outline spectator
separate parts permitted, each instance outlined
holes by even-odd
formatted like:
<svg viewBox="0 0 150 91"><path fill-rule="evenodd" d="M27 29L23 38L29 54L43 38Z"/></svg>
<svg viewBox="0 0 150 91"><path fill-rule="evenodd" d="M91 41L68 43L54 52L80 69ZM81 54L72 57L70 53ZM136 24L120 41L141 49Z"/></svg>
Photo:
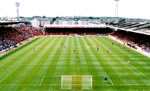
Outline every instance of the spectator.
<svg viewBox="0 0 150 91"><path fill-rule="evenodd" d="M0 30L0 51L4 51L3 50L11 48L12 46L16 46L16 44L21 43L21 42L29 39L29 38L33 38L32 37L41 35L42 33L40 30L36 29L31 26L24 25L24 26L12 28L8 27L7 28L1 27Z"/></svg>
<svg viewBox="0 0 150 91"><path fill-rule="evenodd" d="M112 36L122 41L132 47L135 48L135 46L137 46L148 52L150 52L150 41L149 43L150 36L142 34L134 33L121 30L116 31L114 34L111 34Z"/></svg>

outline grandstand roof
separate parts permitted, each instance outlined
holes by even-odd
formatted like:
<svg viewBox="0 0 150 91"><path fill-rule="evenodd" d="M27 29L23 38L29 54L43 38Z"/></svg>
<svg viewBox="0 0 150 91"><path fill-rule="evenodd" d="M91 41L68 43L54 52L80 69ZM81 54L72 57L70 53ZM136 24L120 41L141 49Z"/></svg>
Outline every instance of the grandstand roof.
<svg viewBox="0 0 150 91"><path fill-rule="evenodd" d="M24 23L24 22L12 21L0 21L0 25L10 25L15 24Z"/></svg>
<svg viewBox="0 0 150 91"><path fill-rule="evenodd" d="M142 22L143 23L120 23L112 24L112 26L107 25L109 26L107 27L115 28L113 29L118 29L128 31L138 33L148 35L150 35L150 23L146 23Z"/></svg>

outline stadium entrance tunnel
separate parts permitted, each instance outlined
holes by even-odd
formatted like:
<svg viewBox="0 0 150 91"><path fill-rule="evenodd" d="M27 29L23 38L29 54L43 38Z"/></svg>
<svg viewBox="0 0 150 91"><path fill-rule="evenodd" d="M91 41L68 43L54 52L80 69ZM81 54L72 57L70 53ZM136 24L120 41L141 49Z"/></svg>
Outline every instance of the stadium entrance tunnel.
<svg viewBox="0 0 150 91"><path fill-rule="evenodd" d="M91 35L100 34L105 34L103 35L113 33L113 30L109 28L45 28L46 35L47 34L55 34L53 35L57 34L55 35L60 34L62 35L63 33L63 35L76 34L82 35L87 34Z"/></svg>

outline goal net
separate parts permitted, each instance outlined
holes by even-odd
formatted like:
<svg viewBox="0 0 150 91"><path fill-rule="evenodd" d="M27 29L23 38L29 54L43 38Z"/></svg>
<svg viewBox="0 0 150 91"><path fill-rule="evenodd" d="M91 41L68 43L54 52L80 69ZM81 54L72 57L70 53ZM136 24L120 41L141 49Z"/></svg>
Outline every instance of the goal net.
<svg viewBox="0 0 150 91"><path fill-rule="evenodd" d="M61 78L61 89L92 89L92 76L90 75L62 75Z"/></svg>

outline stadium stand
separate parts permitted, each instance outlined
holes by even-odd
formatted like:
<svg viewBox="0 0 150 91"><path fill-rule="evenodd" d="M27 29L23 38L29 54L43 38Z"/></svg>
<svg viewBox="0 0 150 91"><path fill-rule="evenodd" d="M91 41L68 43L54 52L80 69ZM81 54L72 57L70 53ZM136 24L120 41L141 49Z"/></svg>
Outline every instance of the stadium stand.
<svg viewBox="0 0 150 91"><path fill-rule="evenodd" d="M10 49L14 47L17 47L17 44L21 44L21 42L22 42L29 39L29 38L33 38L31 37L42 35L42 32L38 29L36 29L31 26L25 25L23 25L19 27L0 27L0 53L1 53Z"/></svg>
<svg viewBox="0 0 150 91"><path fill-rule="evenodd" d="M136 49L138 48L136 47L139 47L144 51L148 53L150 53L150 41L149 43L150 36L148 35L141 34L127 31L119 30L117 31L113 34L111 34L112 36L122 41L127 44L127 45Z"/></svg>
<svg viewBox="0 0 150 91"><path fill-rule="evenodd" d="M113 32L111 29L107 28L46 28L45 31L46 29L46 33L44 34L49 35L85 35L83 34L90 35L98 35L96 34L101 35L108 35Z"/></svg>
<svg viewBox="0 0 150 91"><path fill-rule="evenodd" d="M114 37L122 41L127 43L127 45L131 47L136 48L138 47L139 48L145 52L150 54L150 41L149 43L150 35L150 23L148 22L125 22L121 23L111 23L108 25L113 26L117 30L119 30L114 33L115 34L110 34Z"/></svg>

